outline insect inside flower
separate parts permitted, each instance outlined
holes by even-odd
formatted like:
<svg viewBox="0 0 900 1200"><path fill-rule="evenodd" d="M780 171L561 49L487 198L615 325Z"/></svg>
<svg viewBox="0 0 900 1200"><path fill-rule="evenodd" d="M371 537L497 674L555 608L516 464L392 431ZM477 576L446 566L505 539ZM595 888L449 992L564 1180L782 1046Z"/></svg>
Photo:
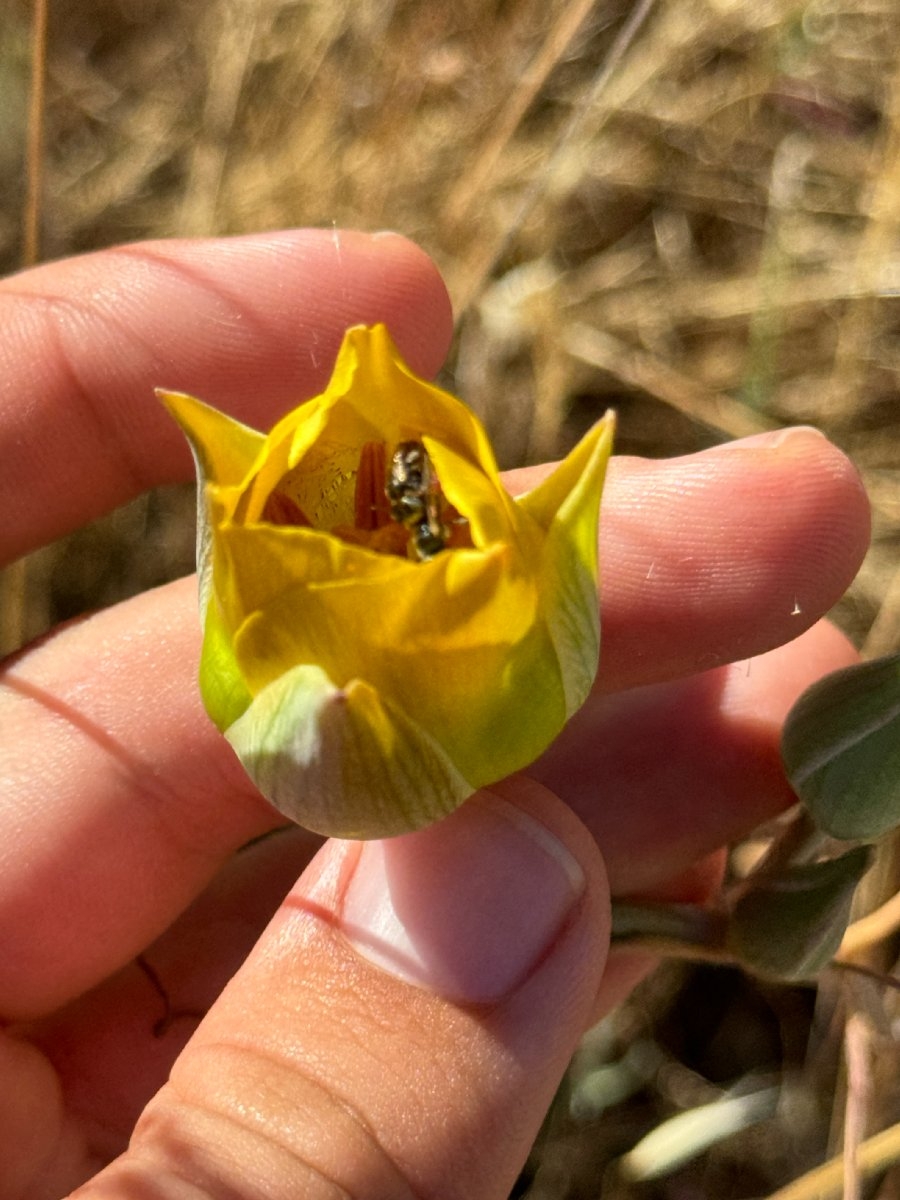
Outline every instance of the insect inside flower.
<svg viewBox="0 0 900 1200"><path fill-rule="evenodd" d="M443 519L444 501L438 477L431 460L422 442L417 440L408 440L398 444L393 454L386 481L385 493L390 503L391 517L410 531L413 550L420 560L426 561L445 548L451 530Z"/></svg>
<svg viewBox="0 0 900 1200"><path fill-rule="evenodd" d="M417 438L398 442L388 462L385 442L366 442L361 449L354 483L353 524L338 523L328 528L328 532L344 541L384 553L426 562L447 548L472 547L467 518L461 516L444 495L435 466L422 441ZM262 515L263 520L271 524L318 527L297 501L292 473L288 473L268 497Z"/></svg>

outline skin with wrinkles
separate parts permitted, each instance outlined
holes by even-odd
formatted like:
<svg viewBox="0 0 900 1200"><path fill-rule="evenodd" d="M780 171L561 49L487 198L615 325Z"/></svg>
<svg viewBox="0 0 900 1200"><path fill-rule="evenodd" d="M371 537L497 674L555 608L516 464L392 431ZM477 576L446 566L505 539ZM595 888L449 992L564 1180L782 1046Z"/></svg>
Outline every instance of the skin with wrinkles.
<svg viewBox="0 0 900 1200"><path fill-rule="evenodd" d="M606 965L609 891L700 898L716 886L719 847L790 802L776 753L783 714L806 684L855 657L846 640L820 619L853 577L869 536L866 502L852 465L820 435L799 430L776 444L750 441L672 462L614 461L601 531L604 637L601 676L587 706L531 773L458 810L452 839L438 827L401 847L408 893L426 895L437 863L454 885L428 911L429 935L491 929L504 897L490 888L521 849L516 820L544 830L570 868L574 899L541 952L490 1002L471 1002L378 965L343 921L361 861L352 843L320 843L298 829L237 849L279 825L203 714L194 686L199 639L192 581L180 581L69 626L6 664L0 687L0 795L6 832L0 840L0 1076L0 1200L109 1197L406 1196L477 1199L507 1195L581 1031L625 992L647 964L615 957ZM190 457L151 396L153 385L203 394L257 428L322 386L345 327L384 319L409 363L424 376L436 371L448 346L452 320L442 283L424 255L401 238L340 234L300 231L225 241L157 244L98 254L13 277L0 287L4 334L0 378L0 556L8 560L157 482L190 477ZM504 808L520 815L479 854L479 911L469 914L467 827ZM529 911L503 915L526 932L546 893L535 887Z"/></svg>

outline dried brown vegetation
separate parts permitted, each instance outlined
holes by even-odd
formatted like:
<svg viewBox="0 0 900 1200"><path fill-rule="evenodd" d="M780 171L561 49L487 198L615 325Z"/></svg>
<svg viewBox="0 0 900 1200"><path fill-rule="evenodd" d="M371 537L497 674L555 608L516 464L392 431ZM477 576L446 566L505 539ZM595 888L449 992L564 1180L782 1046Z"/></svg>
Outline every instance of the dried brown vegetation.
<svg viewBox="0 0 900 1200"><path fill-rule="evenodd" d="M396 228L418 240L443 268L458 310L458 337L450 369L455 389L486 417L506 466L554 455L609 404L619 409L622 452L669 456L782 423L815 423L851 454L866 479L876 515L872 551L837 616L868 654L887 652L900 643L900 309L900 14L894 0L493 0L335 0L320 4L273 0L55 0L49 29L41 238L44 256L53 257L146 236L227 233L301 224ZM677 996L668 974L586 1046L571 1083L578 1103L554 1114L521 1195L545 1198L603 1196L679 1198L763 1195L836 1148L846 1086L840 1061L844 996L833 979L821 988L812 1025L806 991L754 990L703 971ZM26 632L189 569L193 543L188 493L171 488L144 499L31 560L24 584ZM721 1097L724 1089L763 1072L791 1083L779 1116L714 1148L703 1162L650 1185L610 1177L608 1164L664 1115ZM21 261L31 4L7 3L0 40L0 266L11 271ZM867 992L869 1043L884 1047L887 1003L878 989ZM692 1032L688 993L710 1027ZM872 1104L887 1118L886 1081Z"/></svg>

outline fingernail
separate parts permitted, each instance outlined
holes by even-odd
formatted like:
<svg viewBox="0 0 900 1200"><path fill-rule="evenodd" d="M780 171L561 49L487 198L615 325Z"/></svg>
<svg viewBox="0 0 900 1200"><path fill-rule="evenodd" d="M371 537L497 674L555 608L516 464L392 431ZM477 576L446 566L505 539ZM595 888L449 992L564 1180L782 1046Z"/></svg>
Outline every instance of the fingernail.
<svg viewBox="0 0 900 1200"><path fill-rule="evenodd" d="M547 953L566 924L584 888L585 878L578 862L544 825L514 806L489 793L480 792L448 818L425 830L388 840L364 843L346 889L340 915L343 932L359 953L391 975L462 1003L494 1003L518 987Z"/></svg>
<svg viewBox="0 0 900 1200"><path fill-rule="evenodd" d="M808 440L812 438L819 440L827 440L824 434L814 426L806 425L798 425L763 432L722 444L716 449L735 449L758 448L775 449L788 442L797 443L801 440Z"/></svg>

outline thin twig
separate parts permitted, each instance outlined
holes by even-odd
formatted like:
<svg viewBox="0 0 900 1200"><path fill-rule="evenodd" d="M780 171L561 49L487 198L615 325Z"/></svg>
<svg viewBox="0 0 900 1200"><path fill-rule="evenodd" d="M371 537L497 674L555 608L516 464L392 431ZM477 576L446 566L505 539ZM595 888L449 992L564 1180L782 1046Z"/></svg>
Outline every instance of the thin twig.
<svg viewBox="0 0 900 1200"><path fill-rule="evenodd" d="M578 322L569 325L562 335L562 346L575 358L612 375L632 389L644 391L692 419L732 438L739 438L777 428L777 422L763 414L759 414L743 402L724 393L713 391L663 360L585 323Z"/></svg>
<svg viewBox="0 0 900 1200"><path fill-rule="evenodd" d="M28 125L25 168L26 182L26 196L24 210L22 264L26 268L38 262L40 254L40 230L44 156L44 127L47 27L47 0L33 0L32 67L28 111Z"/></svg>
<svg viewBox="0 0 900 1200"><path fill-rule="evenodd" d="M181 212L179 231L184 236L210 236L218 232L218 207L229 147L234 143L234 122L252 60L252 50L264 18L257 6L238 0L222 0L211 13L218 29L208 68L209 75L201 123L194 140Z"/></svg>
<svg viewBox="0 0 900 1200"><path fill-rule="evenodd" d="M840 958L848 958L856 955L869 947L879 943L900 930L900 893L897 893L878 908L866 916L854 922L847 930L842 941L839 952Z"/></svg>
<svg viewBox="0 0 900 1200"><path fill-rule="evenodd" d="M858 1152L864 1136L871 1091L869 1052L869 1031L864 1017L859 1013L851 1013L846 1023L844 1043L847 1078L846 1100L844 1116L843 1175L843 1200L861 1200L862 1191L858 1162Z"/></svg>
<svg viewBox="0 0 900 1200"><path fill-rule="evenodd" d="M852 961L848 961L838 956L833 959L828 965L828 969L835 969L864 977L873 981L883 988L900 991L900 980L897 976L885 974L879 971Z"/></svg>
<svg viewBox="0 0 900 1200"><path fill-rule="evenodd" d="M576 0L564 7L553 29L542 44L536 57L527 67L516 89L490 128L490 134L470 166L461 173L459 181L448 196L441 219L445 230L444 236L451 243L457 229L469 217L474 206L482 202L491 175L497 162L550 73L563 56L594 5L595 0Z"/></svg>
<svg viewBox="0 0 900 1200"><path fill-rule="evenodd" d="M732 964L735 960L726 948L727 918L724 913L692 905L614 901L612 907L612 944L616 950L638 950L662 957L685 960Z"/></svg>
<svg viewBox="0 0 900 1200"><path fill-rule="evenodd" d="M841 1156L837 1156L821 1166L813 1170L769 1196L767 1200L840 1200L843 1184L843 1164ZM900 1161L900 1122L866 1140L859 1148L857 1162L861 1178L866 1179L886 1169Z"/></svg>
<svg viewBox="0 0 900 1200"><path fill-rule="evenodd" d="M462 285L457 302L460 313L470 306L478 297L497 263L503 258L517 233L546 189L570 143L592 111L599 98L654 7L655 0L638 0L621 29L591 87L586 90L558 135L542 170L535 173L533 180L524 193L516 210L499 240L493 244L475 265Z"/></svg>
<svg viewBox="0 0 900 1200"><path fill-rule="evenodd" d="M43 188L45 91L48 7L47 0L33 0L31 51L31 77L28 108L28 121L25 151L25 180L26 188L23 215L21 264L26 268L36 264L40 256L40 232ZM8 566L0 579L0 656L18 649L25 639L28 577L27 559L22 558Z"/></svg>
<svg viewBox="0 0 900 1200"><path fill-rule="evenodd" d="M820 844L822 837L807 809L801 806L777 833L762 856L749 873L735 885L731 893L732 901L755 885L758 879L777 874L790 864L809 860L813 850Z"/></svg>

